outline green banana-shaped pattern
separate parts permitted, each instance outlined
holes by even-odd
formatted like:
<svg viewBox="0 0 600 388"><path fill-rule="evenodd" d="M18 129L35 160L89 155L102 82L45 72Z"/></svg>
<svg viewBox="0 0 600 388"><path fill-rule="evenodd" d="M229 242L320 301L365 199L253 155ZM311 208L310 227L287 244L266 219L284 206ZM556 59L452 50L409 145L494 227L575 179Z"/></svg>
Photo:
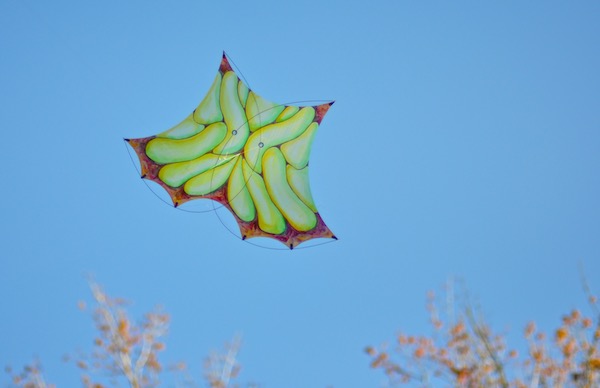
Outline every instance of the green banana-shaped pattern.
<svg viewBox="0 0 600 388"><path fill-rule="evenodd" d="M262 165L261 160L265 151L271 147L278 146L299 136L306 130L313 121L315 114L315 109L311 107L305 107L292 117L285 121L268 125L254 132L249 138L244 148L244 153L248 162L253 169L258 173L262 173Z"/></svg>
<svg viewBox="0 0 600 388"><path fill-rule="evenodd" d="M220 108L219 100L222 77L222 73L218 72L213 83L207 94L203 100L198 106L193 113L193 119L200 124L208 124L217 122L223 120L223 115Z"/></svg>
<svg viewBox="0 0 600 388"><path fill-rule="evenodd" d="M253 92L250 92L246 104L246 115L247 115L251 131L254 131L275 120L285 108L285 106L273 103L264 99Z"/></svg>
<svg viewBox="0 0 600 388"><path fill-rule="evenodd" d="M235 165L235 163L239 155L236 155L233 159L226 163L213 168L195 176L186 182L184 188L185 192L191 195L201 196L213 192L224 184L228 179Z"/></svg>
<svg viewBox="0 0 600 388"><path fill-rule="evenodd" d="M194 111L179 124L155 136L127 140L137 153L142 167L142 177L155 181L167 190L176 206L193 199L206 198L216 200L231 210L238 222L243 238L258 237L273 237L291 248L311 238L322 237L335 238L318 213L310 191L308 176L308 162L311 145L320 122L332 103L311 107L286 106L268 101L251 90L238 78L224 55L218 72L206 96Z"/></svg>
<svg viewBox="0 0 600 388"><path fill-rule="evenodd" d="M309 126L303 133L294 139L281 145L281 150L289 164L293 166L297 169L301 169L308 165L310 149L318 124L314 122L309 125Z"/></svg>
<svg viewBox="0 0 600 388"><path fill-rule="evenodd" d="M198 158L188 161L168 164L161 168L158 176L163 182L172 187L179 187L192 178L207 171L231 160L232 156L225 156L208 153ZM237 158L236 154L233 158Z"/></svg>
<svg viewBox="0 0 600 388"><path fill-rule="evenodd" d="M274 235L280 234L285 231L285 219L277 207L274 203L267 190L265 182L261 175L252 170L244 160L242 168L246 184L256 208L258 216L258 224L261 230Z"/></svg>
<svg viewBox="0 0 600 388"><path fill-rule="evenodd" d="M302 201L293 191L288 182L286 171L286 162L284 156L278 148L272 147L267 150L263 157L264 173L265 185L270 196L277 207L292 226L299 231L307 231L313 229L316 225L317 220L313 211L307 206Z"/></svg>
<svg viewBox="0 0 600 388"><path fill-rule="evenodd" d="M243 158L238 158L238 159L230 176L227 188L227 197L229 200L229 204L235 213L242 221L249 222L255 219L256 209L248 188L246 182L242 169L243 169L242 165L246 163Z"/></svg>
<svg viewBox="0 0 600 388"><path fill-rule="evenodd" d="M297 106L287 106L276 119L275 122L280 122L288 119L298 112L300 108Z"/></svg>
<svg viewBox="0 0 600 388"><path fill-rule="evenodd" d="M155 162L161 164L173 163L191 160L199 157L210 151L226 137L227 128L224 123L219 122L210 125L195 135L191 137L183 139L171 139L158 137L149 141L146 147L146 155Z"/></svg>
<svg viewBox="0 0 600 388"><path fill-rule="evenodd" d="M291 188L297 196L301 199L303 203L307 206L315 213L317 213L316 205L315 205L309 185L308 172L308 167L301 169L297 169L290 165L286 165L286 171L287 181Z"/></svg>
<svg viewBox="0 0 600 388"><path fill-rule="evenodd" d="M215 153L224 154L233 153L238 151L243 148L249 135L249 127L243 107L238 94L238 84L240 81L233 71L224 74L221 88L220 103L226 125L228 130L225 138L214 150Z"/></svg>
<svg viewBox="0 0 600 388"><path fill-rule="evenodd" d="M161 133L157 135L158 138L162 138L175 139L175 140L188 138L193 136L201 131L206 127L204 125L200 124L194 120L193 114L191 114L180 123L168 130Z"/></svg>

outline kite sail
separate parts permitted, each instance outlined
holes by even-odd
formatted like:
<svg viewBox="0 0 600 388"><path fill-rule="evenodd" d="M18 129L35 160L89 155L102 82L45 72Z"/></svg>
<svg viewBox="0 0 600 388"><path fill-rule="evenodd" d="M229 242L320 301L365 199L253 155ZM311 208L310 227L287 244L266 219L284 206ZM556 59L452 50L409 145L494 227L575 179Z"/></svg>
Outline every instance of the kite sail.
<svg viewBox="0 0 600 388"><path fill-rule="evenodd" d="M179 124L155 136L126 140L139 156L142 178L157 182L167 191L175 207L193 199L212 199L229 209L237 221L242 238L265 237L276 239L292 249L301 243L314 238L336 238L319 215L310 190L308 175L309 155L316 130L333 102L315 106L288 106L268 101L249 89L234 72L224 52L218 72L206 96L194 111Z"/></svg>

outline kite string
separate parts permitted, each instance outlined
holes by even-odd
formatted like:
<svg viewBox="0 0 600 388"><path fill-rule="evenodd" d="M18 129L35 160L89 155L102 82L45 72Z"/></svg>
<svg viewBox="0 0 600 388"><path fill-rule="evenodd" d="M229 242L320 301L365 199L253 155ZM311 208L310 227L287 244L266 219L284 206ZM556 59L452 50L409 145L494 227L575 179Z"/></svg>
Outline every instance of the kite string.
<svg viewBox="0 0 600 388"><path fill-rule="evenodd" d="M228 60L235 68L235 73L240 75L245 84L247 85L250 90L252 89L250 84L245 77L242 72L236 64L235 62L230 55L224 52L224 54L228 59Z"/></svg>

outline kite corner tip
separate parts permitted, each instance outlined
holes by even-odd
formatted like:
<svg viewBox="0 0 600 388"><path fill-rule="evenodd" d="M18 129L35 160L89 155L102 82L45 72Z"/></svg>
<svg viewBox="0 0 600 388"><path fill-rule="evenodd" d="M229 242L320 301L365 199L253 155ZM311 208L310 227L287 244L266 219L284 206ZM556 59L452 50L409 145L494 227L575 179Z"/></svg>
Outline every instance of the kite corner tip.
<svg viewBox="0 0 600 388"><path fill-rule="evenodd" d="M293 250L294 246L293 243L290 243L289 246L290 250Z"/></svg>
<svg viewBox="0 0 600 388"><path fill-rule="evenodd" d="M334 100L330 102L329 101L329 106L332 106L335 102L335 100Z"/></svg>
<svg viewBox="0 0 600 388"><path fill-rule="evenodd" d="M242 235L242 240L246 240L247 236L246 235Z"/></svg>
<svg viewBox="0 0 600 388"><path fill-rule="evenodd" d="M129 142L130 142L131 139L127 138L123 138L124 141Z"/></svg>
<svg viewBox="0 0 600 388"><path fill-rule="evenodd" d="M174 208L177 208L179 204L179 202L175 201L174 204Z"/></svg>
<svg viewBox="0 0 600 388"><path fill-rule="evenodd" d="M220 71L223 73L233 70L230 63L225 51L223 51L223 54L219 70Z"/></svg>
<svg viewBox="0 0 600 388"><path fill-rule="evenodd" d="M142 179L146 178L147 174L143 174L139 177Z"/></svg>
<svg viewBox="0 0 600 388"><path fill-rule="evenodd" d="M335 240L339 240L338 239L335 235L332 235L331 238Z"/></svg>

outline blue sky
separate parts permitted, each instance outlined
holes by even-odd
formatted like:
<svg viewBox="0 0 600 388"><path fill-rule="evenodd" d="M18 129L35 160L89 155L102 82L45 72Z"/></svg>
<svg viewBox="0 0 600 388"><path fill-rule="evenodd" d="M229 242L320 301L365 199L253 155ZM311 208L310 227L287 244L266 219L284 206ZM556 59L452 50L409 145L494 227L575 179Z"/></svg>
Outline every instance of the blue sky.
<svg viewBox="0 0 600 388"><path fill-rule="evenodd" d="M138 316L159 303L173 316L165 362L186 360L199 381L203 357L239 332L243 335L241 380L258 382L263 387L379 387L384 376L369 369L363 346L391 340L397 331L427 334L425 295L454 276L463 279L494 327L517 339L527 321L535 320L546 330L558 325L561 313L585 304L577 266L582 265L594 290L600 289L600 173L600 47L600 3L592 1L416 2L234 2L60 1L44 2L4 0L0 4L0 112L3 133L0 254L0 364L22 365L36 356L44 363L48 379L64 387L77 385L78 372L59 361L65 352L90 349L94 331L90 317L76 309L77 301L90 299L85 276L89 273L113 295L129 298ZM255 91L271 101L337 100L319 128L311 154L311 187L319 212L340 241L313 248L293 251L256 248L231 235L213 214L184 213L162 204L140 180L121 138L144 137L163 131L186 117L198 104L211 84L225 49ZM224 223L233 226L233 217L224 215Z"/></svg>

